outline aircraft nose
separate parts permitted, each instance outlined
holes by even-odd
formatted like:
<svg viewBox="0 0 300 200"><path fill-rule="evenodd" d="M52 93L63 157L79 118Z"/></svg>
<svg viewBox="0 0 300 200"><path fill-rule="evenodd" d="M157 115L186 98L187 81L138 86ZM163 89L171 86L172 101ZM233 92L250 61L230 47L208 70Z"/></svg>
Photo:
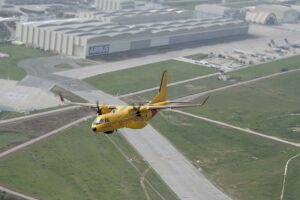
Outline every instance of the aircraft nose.
<svg viewBox="0 0 300 200"><path fill-rule="evenodd" d="M94 126L92 129L93 132L96 132L97 130L96 126L95 128Z"/></svg>

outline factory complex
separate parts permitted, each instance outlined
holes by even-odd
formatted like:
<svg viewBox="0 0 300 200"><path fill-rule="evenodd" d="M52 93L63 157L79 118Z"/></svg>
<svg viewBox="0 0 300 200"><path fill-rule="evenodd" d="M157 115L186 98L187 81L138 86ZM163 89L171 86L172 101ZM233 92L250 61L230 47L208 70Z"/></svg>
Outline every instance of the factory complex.
<svg viewBox="0 0 300 200"><path fill-rule="evenodd" d="M106 54L161 46L196 41L200 41L232 36L248 34L248 24L243 21L224 17L196 18L188 11L175 8L163 8L158 9L119 11L115 11L109 12L105 11L94 12L82 14L77 18L36 22L27 22L17 24L16 39L27 46L54 52L59 54L83 58L97 56Z"/></svg>

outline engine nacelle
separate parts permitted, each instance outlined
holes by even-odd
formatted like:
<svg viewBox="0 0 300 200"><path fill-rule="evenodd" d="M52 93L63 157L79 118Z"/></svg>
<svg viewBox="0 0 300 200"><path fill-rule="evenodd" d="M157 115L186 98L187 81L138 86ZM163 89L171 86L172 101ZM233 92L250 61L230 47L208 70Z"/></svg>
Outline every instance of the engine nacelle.
<svg viewBox="0 0 300 200"><path fill-rule="evenodd" d="M101 114L106 114L111 112L113 110L107 106L104 105L100 107L102 108L99 110L101 110Z"/></svg>

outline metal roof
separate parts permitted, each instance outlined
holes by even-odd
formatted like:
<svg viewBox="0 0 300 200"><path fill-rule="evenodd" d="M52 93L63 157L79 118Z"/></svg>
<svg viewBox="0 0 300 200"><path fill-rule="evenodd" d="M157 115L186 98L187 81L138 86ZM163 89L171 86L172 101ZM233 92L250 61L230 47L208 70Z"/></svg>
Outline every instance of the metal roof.
<svg viewBox="0 0 300 200"><path fill-rule="evenodd" d="M135 25L121 25L113 23L104 22L97 20L92 20L85 18L80 18L69 20L55 20L43 22L29 23L24 23L24 25L31 26L50 31L58 32L62 32L67 35L71 35L82 38L88 39L106 37L133 36L137 34L144 34L149 36L159 34L171 34L179 32L191 32L203 29L215 28L220 26L232 24L239 24L244 23L243 21L231 19L226 19L215 17L216 18L204 19L197 19L179 20L165 21L157 23L146 23Z"/></svg>

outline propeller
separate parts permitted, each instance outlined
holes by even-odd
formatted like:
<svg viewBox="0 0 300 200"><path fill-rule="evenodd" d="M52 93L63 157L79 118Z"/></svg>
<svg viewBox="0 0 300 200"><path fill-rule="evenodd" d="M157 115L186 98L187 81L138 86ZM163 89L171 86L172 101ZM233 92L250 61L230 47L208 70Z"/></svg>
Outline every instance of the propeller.
<svg viewBox="0 0 300 200"><path fill-rule="evenodd" d="M102 115L102 112L99 106L99 101L96 101L96 105L97 113L98 115Z"/></svg>
<svg viewBox="0 0 300 200"><path fill-rule="evenodd" d="M137 107L134 103L132 106L133 106L133 110L134 110L137 117L141 117L141 106L145 105L143 103L139 103Z"/></svg>

